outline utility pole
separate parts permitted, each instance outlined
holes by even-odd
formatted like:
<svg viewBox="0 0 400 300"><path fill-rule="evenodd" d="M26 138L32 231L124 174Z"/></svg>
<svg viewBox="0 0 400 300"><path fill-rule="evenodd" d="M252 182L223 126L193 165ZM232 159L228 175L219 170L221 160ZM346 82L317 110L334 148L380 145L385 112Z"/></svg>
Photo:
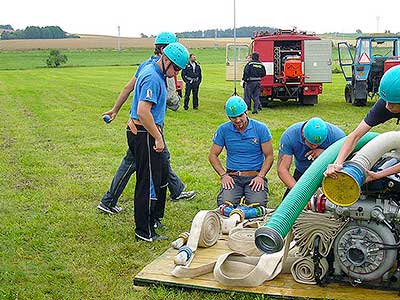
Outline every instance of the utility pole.
<svg viewBox="0 0 400 300"><path fill-rule="evenodd" d="M214 44L214 48L217 49L218 48L217 39L217 35L218 29L215 29L215 35Z"/></svg>
<svg viewBox="0 0 400 300"><path fill-rule="evenodd" d="M120 26L118 25L117 29L118 27L118 41L116 42L118 42L117 46L117 50L120 51L121 50L120 39Z"/></svg>
<svg viewBox="0 0 400 300"><path fill-rule="evenodd" d="M380 16L378 16L376 17L377 25L377 33L379 33L379 26Z"/></svg>

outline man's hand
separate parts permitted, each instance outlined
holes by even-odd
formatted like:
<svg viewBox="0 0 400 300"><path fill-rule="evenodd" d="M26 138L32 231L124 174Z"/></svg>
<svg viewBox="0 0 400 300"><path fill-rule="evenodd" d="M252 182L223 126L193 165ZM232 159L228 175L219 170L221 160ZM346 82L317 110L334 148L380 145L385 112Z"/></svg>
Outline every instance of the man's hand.
<svg viewBox="0 0 400 300"><path fill-rule="evenodd" d="M159 153L163 151L165 146L164 147L164 142L162 138L162 136L161 136L155 139L155 145L153 147L154 150Z"/></svg>
<svg viewBox="0 0 400 300"><path fill-rule="evenodd" d="M253 191L258 192L264 189L264 178L263 178L259 176L255 176L251 181L249 185Z"/></svg>
<svg viewBox="0 0 400 300"><path fill-rule="evenodd" d="M109 111L105 112L102 114L102 116L107 115L111 118L111 122L112 121L116 118L117 114L118 113L112 110Z"/></svg>
<svg viewBox="0 0 400 300"><path fill-rule="evenodd" d="M336 172L340 171L343 167L343 166L344 165L335 163L333 164L329 164L325 172L324 171L324 176L326 177L330 177L334 179L337 179L338 177Z"/></svg>
<svg viewBox="0 0 400 300"><path fill-rule="evenodd" d="M224 189L228 190L233 189L235 183L232 177L227 174L221 177L221 184L223 188Z"/></svg>
<svg viewBox="0 0 400 300"><path fill-rule="evenodd" d="M366 180L365 178L365 182L368 182L380 179L381 178L377 172L369 171L371 170L365 170L365 171L367 175Z"/></svg>
<svg viewBox="0 0 400 300"><path fill-rule="evenodd" d="M315 148L317 149L313 149L309 151L305 154L305 157L309 160L315 160L324 150L325 149Z"/></svg>

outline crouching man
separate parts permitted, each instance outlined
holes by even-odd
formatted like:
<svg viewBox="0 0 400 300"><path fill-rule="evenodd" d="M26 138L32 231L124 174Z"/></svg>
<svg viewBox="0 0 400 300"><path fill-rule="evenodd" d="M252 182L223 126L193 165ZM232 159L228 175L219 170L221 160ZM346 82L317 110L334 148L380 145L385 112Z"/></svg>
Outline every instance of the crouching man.
<svg viewBox="0 0 400 300"><path fill-rule="evenodd" d="M248 118L247 111L247 106L244 100L238 96L232 96L226 101L225 108L229 121L224 123L218 127L213 139L213 144L210 150L209 156L209 160L212 166L221 178L221 189L217 197L217 204L219 206L228 202L235 206L239 205L241 199L244 195L247 205L257 203L262 206L266 206L268 197L268 183L265 177L272 165L274 159L273 156L272 137L269 129L264 123ZM226 148L226 169L222 166L219 156L224 148Z"/></svg>

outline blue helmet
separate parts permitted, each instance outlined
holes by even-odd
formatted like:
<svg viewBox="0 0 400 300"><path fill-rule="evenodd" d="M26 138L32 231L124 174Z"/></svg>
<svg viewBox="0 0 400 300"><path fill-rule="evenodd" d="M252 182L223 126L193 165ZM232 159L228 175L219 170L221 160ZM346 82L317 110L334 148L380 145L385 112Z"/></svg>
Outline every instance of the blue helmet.
<svg viewBox="0 0 400 300"><path fill-rule="evenodd" d="M322 119L315 117L309 120L304 126L303 130L304 138L310 143L315 145L319 145L323 143L326 139L328 135L328 129L326 124Z"/></svg>
<svg viewBox="0 0 400 300"><path fill-rule="evenodd" d="M189 62L189 53L185 46L184 46L178 42L175 42L170 44L164 48L163 53L170 61L182 69L186 68Z"/></svg>
<svg viewBox="0 0 400 300"><path fill-rule="evenodd" d="M167 45L176 42L178 42L178 40L175 34L171 32L161 32L156 36L154 44L157 45Z"/></svg>
<svg viewBox="0 0 400 300"><path fill-rule="evenodd" d="M379 94L382 99L387 102L396 104L400 104L400 65L398 65L391 68L382 76L379 87Z"/></svg>
<svg viewBox="0 0 400 300"><path fill-rule="evenodd" d="M225 107L226 113L228 117L237 117L241 115L245 112L247 111L247 105L243 99L239 96L234 95L236 96L231 96L227 101L225 105Z"/></svg>

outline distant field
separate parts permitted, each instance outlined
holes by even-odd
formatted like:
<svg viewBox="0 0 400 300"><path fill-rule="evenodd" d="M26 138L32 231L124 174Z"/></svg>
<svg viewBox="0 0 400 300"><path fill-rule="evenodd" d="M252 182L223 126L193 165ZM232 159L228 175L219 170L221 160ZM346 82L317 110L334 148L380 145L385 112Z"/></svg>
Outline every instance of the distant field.
<svg viewBox="0 0 400 300"><path fill-rule="evenodd" d="M152 55L152 49L134 48L119 51L110 49L73 50L62 50L62 53L67 55L69 61L62 67L79 67L110 66L134 66L139 64ZM0 70L9 70L41 68L47 68L46 63L46 59L49 54L49 50L28 50L24 51L0 51ZM216 64L225 64L225 49L221 48L189 48L190 51L195 53L200 63L207 61L207 63Z"/></svg>
<svg viewBox="0 0 400 300"><path fill-rule="evenodd" d="M77 39L55 39L33 40L8 40L0 41L0 50L26 50L49 49L118 49L118 38L111 36L81 35L81 38ZM190 48L211 48L215 47L224 48L227 43L233 42L233 38L220 38L216 39L181 39L181 42ZM134 48L153 48L154 38L134 38L120 37L120 45L121 49ZM251 38L241 38L236 40L239 43L249 43Z"/></svg>

